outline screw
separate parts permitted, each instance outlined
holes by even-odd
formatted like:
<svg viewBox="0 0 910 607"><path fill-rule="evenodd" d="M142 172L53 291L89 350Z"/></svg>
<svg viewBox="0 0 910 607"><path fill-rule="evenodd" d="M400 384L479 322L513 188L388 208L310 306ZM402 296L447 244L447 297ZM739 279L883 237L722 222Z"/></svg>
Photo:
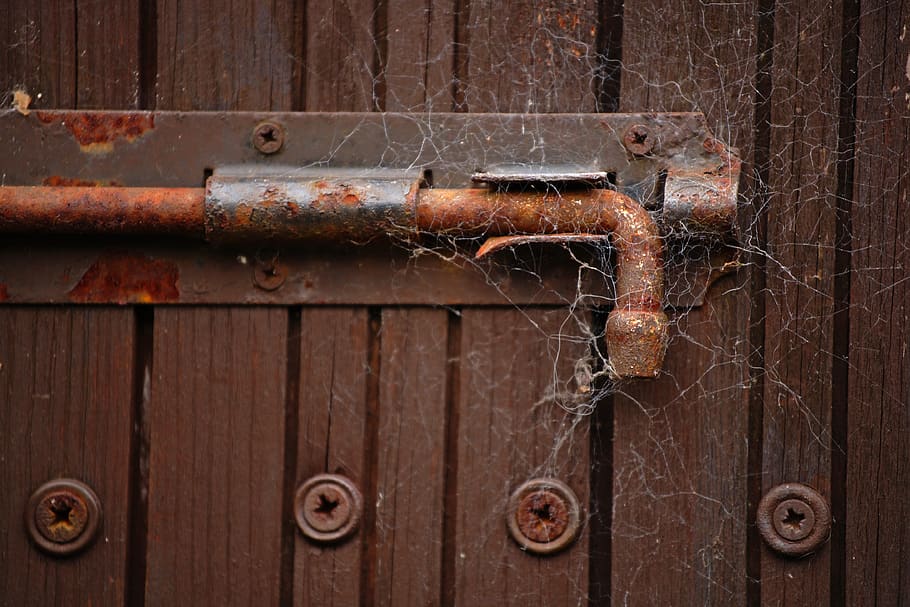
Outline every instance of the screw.
<svg viewBox="0 0 910 607"><path fill-rule="evenodd" d="M529 480L513 492L509 502L507 526L512 537L525 551L540 555L550 554L563 550L576 539L580 526L580 509L578 500L573 491L564 483L558 480L545 478Z"/></svg>
<svg viewBox="0 0 910 607"><path fill-rule="evenodd" d="M623 142L628 151L635 155L640 156L646 155L652 151L655 143L654 138L651 134L649 128L640 124L636 124L629 127L626 131L623 137Z"/></svg>
<svg viewBox="0 0 910 607"><path fill-rule="evenodd" d="M279 256L278 251L265 251L261 250L256 252L255 263L253 269L253 281L254 285L266 291L274 291L281 287L284 283L287 277L287 271L283 265L278 262Z"/></svg>
<svg viewBox="0 0 910 607"><path fill-rule="evenodd" d="M269 265L256 265L253 270L253 280L255 285L260 288L267 291L274 291L281 287L284 283L288 274L282 265L276 263Z"/></svg>
<svg viewBox="0 0 910 607"><path fill-rule="evenodd" d="M775 486L765 494L759 503L756 522L762 538L770 548L783 555L790 556L802 556L813 552L828 539L830 532L830 510L825 500L817 491L805 485L794 483L788 483Z"/></svg>
<svg viewBox="0 0 910 607"><path fill-rule="evenodd" d="M357 529L362 513L362 496L352 481L341 475L329 474L321 474L310 478L298 488L295 497L295 518L302 533L311 540L324 543L340 541L350 536Z"/></svg>
<svg viewBox="0 0 910 607"><path fill-rule="evenodd" d="M101 522L101 510L99 500L90 487L80 481L72 479L58 479L44 484L32 494L25 512L25 524L32 541L43 551L56 556L62 556L74 553L85 547L94 539Z"/></svg>
<svg viewBox="0 0 910 607"><path fill-rule="evenodd" d="M284 141L284 130L279 124L268 121L264 121L255 127L252 134L252 142L255 148L260 152L264 154L273 154L277 152L282 148Z"/></svg>

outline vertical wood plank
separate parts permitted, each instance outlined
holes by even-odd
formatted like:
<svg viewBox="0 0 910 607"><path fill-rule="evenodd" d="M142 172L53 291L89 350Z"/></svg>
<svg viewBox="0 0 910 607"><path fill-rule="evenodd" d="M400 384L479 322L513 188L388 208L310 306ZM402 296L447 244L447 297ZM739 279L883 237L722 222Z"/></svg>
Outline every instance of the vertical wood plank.
<svg viewBox="0 0 910 607"><path fill-rule="evenodd" d="M830 501L833 445L831 432L835 259L837 220L837 170L842 21L842 2L776 2L772 74L769 188L770 195L767 214L767 250L772 262L767 265L765 305L765 371L762 484L763 493L779 483L796 482L812 486ZM761 564L763 605L819 605L830 600L830 546L825 546L809 559L783 559L763 546Z"/></svg>
<svg viewBox="0 0 910 607"><path fill-rule="evenodd" d="M6 107L11 100L10 92L16 88L23 88L32 96L32 107L51 108L65 108L76 107L76 8L74 3L60 0L42 0L37 2L5 2L0 10L0 35L3 43L0 47L0 99Z"/></svg>
<svg viewBox="0 0 910 607"><path fill-rule="evenodd" d="M134 328L133 315L129 309L0 307L0 427L4 436L0 443L0 487L4 488L0 505L0 547L0 605L15 607L22 605L123 605L125 599L128 520L133 347ZM65 558L48 557L31 545L22 523L30 494L46 481L65 477L79 479L93 488L101 502L103 517L97 540L80 554Z"/></svg>
<svg viewBox="0 0 910 607"><path fill-rule="evenodd" d="M380 41L377 34L378 3L373 0L351 0L344 2L307 2L306 20L305 75L303 79L305 92L305 109L309 111L369 111L380 107L377 91L380 75Z"/></svg>
<svg viewBox="0 0 910 607"><path fill-rule="evenodd" d="M76 30L77 94L77 104L80 109L115 109L138 108L140 76L139 59L140 3L136 0L103 1L78 1Z"/></svg>
<svg viewBox="0 0 910 607"><path fill-rule="evenodd" d="M431 605L440 603L442 553L446 399L447 315L445 311L420 308L387 308L382 312L379 422L376 459L375 587L374 605Z"/></svg>
<svg viewBox="0 0 910 607"><path fill-rule="evenodd" d="M749 297L746 272L716 282L701 308L673 313L670 345L662 376L654 381L619 386L614 402L613 483L612 598L614 604L744 604L746 599L747 468L749 319ZM755 5L748 3L705 4L650 0L624 2L620 111L703 111L715 136L739 148L745 177L751 173L756 28ZM740 188L749 191L747 178Z"/></svg>
<svg viewBox="0 0 910 607"><path fill-rule="evenodd" d="M246 0L225 5L217 0L206 0L198 2L180 2L176 0L162 0L158 5L158 37L156 105L158 109L187 110L291 110L297 97L295 72L299 67L301 18L292 0L277 0L269 3Z"/></svg>
<svg viewBox="0 0 910 607"><path fill-rule="evenodd" d="M301 317L298 432L297 487L315 474L326 473L343 474L363 491L369 470L364 470L367 410L366 405L366 380L367 372L369 319L365 308L304 308ZM337 545L321 546L310 542L300 533L295 533L294 588L295 605L355 605L360 597L362 531L350 539Z"/></svg>
<svg viewBox="0 0 910 607"><path fill-rule="evenodd" d="M281 308L158 308L155 313L154 364L148 418L150 436L147 604L218 604L231 605L276 604L279 597L285 410L287 312Z"/></svg>
<svg viewBox="0 0 910 607"><path fill-rule="evenodd" d="M452 111L455 46L455 3L429 0L396 0L387 4L386 57L384 68L385 98L383 109L387 111Z"/></svg>
<svg viewBox="0 0 910 607"><path fill-rule="evenodd" d="M460 66L458 98L465 111L534 112L576 112L593 111L597 104L599 59L597 53L598 7L594 0L586 0L568 5L562 2L513 2L503 5L486 1L466 3L468 13L461 16L466 22L460 33L465 50L464 61Z"/></svg>
<svg viewBox="0 0 910 607"><path fill-rule="evenodd" d="M505 528L506 504L513 489L534 476L554 476L571 485L586 512L589 500L588 417L574 418L553 403L553 380L574 379L572 364L585 357L583 338L564 343L557 360L554 348L567 311L469 310L463 312L457 418L456 504L452 559L454 604L526 604L529 600L541 604L579 604L588 600L588 528L584 526L576 543L564 553L546 559L526 554L510 539ZM598 3L537 3L520 1L502 5L486 2L459 3L456 34L456 109L475 112L585 112L597 109L601 57L596 56L600 29L610 25L599 21Z"/></svg>
<svg viewBox="0 0 910 607"><path fill-rule="evenodd" d="M907 158L910 154L910 112L907 101L910 85L907 67L910 44L908 15L910 10L906 2L886 2L863 8L860 19L859 73L856 116L855 200L852 215L852 263L851 282L847 470L846 605L903 605L910 601L910 566L906 555L910 552L910 462L910 358L908 354L910 310L910 251L908 247L910 192L906 178Z"/></svg>
<svg viewBox="0 0 910 607"><path fill-rule="evenodd" d="M466 308L462 314L459 397L456 404L459 423L456 478L458 503L455 537L455 604L539 605L573 605L586 603L588 588L588 535L583 529L577 542L563 552L544 558L523 552L506 531L507 504L512 491L527 480L538 477L553 477L571 486L583 508L582 520L587 521L589 459L587 418L564 410L559 404L575 405L578 386L574 385L573 365L585 355L584 344L572 339L561 339L567 310L499 310Z"/></svg>

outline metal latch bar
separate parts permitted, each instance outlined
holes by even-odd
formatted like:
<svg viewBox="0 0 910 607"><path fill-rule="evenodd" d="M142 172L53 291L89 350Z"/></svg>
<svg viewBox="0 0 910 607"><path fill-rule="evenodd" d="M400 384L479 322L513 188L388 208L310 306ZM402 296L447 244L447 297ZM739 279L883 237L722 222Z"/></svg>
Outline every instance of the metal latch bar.
<svg viewBox="0 0 910 607"><path fill-rule="evenodd" d="M13 141L39 142L17 148L15 180L0 188L0 233L176 235L217 243L263 244L323 240L362 242L388 233L408 237L425 232L488 238L476 255L530 242L611 241L616 250L616 305L607 322L607 341L613 373L621 377L650 377L659 373L667 343L663 239L679 236L723 240L735 226L739 159L706 130L703 117L693 114L522 115L298 114L115 113L37 112L27 118L0 112L0 125ZM249 138L249 129L265 119L282 133L282 145L268 151ZM176 155L182 159L165 161L170 172L157 171L144 160ZM210 167L216 167L203 188L184 187ZM432 171L436 187L427 187L420 178ZM170 187L122 187L111 184L165 185ZM86 182L107 187L79 187ZM36 182L70 187L36 186Z"/></svg>
<svg viewBox="0 0 910 607"><path fill-rule="evenodd" d="M574 192L507 192L479 188L461 189L419 188L419 181L371 179L266 180L253 178L222 178L213 174L206 189L162 188L0 187L0 232L40 232L60 234L165 234L202 237L211 242L291 242L310 239L360 241L395 232L427 232L460 236L484 236L535 235L556 241L582 232L610 239L617 251L616 274L616 305L607 320L607 343L614 372L618 377L652 377L659 372L667 346L667 318L664 312L663 247L657 225L641 205L619 192L603 189L590 189ZM504 246L526 241L501 238L478 251L480 256Z"/></svg>

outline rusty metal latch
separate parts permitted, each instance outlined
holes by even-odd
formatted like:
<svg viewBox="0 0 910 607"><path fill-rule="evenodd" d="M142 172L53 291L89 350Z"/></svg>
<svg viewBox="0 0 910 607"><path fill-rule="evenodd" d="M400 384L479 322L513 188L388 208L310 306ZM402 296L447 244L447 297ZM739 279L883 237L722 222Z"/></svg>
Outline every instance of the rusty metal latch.
<svg viewBox="0 0 910 607"><path fill-rule="evenodd" d="M169 235L193 237L223 246L247 243L281 246L316 240L359 243L396 234L406 238L425 233L485 239L474 255L479 258L504 248L528 243L609 242L616 249L615 306L607 319L606 336L611 368L617 377L653 377L660 371L667 345L664 242L668 238L728 239L735 226L739 159L687 114L660 116L599 115L598 120L609 127L601 136L601 150L589 153L589 162L552 165L530 160L520 145L512 162L475 162L466 184L446 175L446 163L405 161L314 166L292 163L278 153L290 138L279 116L258 122L250 141L261 157L255 162L217 164L203 187L89 186L9 185L0 186L0 233ZM70 128L77 117L66 112L50 112L37 120ZM466 127L472 116L460 115L451 121ZM430 125L436 117L409 117ZM449 183L430 185L441 174ZM376 116L360 115L368 125ZM387 139L386 150L396 148ZM502 151L493 160L504 160Z"/></svg>

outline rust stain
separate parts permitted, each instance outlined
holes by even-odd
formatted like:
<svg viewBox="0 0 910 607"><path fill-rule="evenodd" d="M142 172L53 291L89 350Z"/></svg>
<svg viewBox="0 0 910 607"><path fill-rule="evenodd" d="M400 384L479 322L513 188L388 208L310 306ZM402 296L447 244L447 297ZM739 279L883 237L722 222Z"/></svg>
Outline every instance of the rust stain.
<svg viewBox="0 0 910 607"><path fill-rule="evenodd" d="M322 181L318 181L314 185L319 195L311 202L311 207L321 211L331 211L363 204L364 200L364 192L359 188L342 184L328 184Z"/></svg>
<svg viewBox="0 0 910 607"><path fill-rule="evenodd" d="M8 300L9 298L8 289L6 285L2 283L0 283L0 302L3 302Z"/></svg>
<svg viewBox="0 0 910 607"><path fill-rule="evenodd" d="M139 254L123 252L110 252L102 255L83 275L77 284L68 294L71 301L82 303L154 303L178 301L179 291L177 284L179 273L176 264L163 260L156 260Z"/></svg>
<svg viewBox="0 0 910 607"><path fill-rule="evenodd" d="M112 180L87 180L76 178L71 178L55 175L42 179L42 185L56 187L99 187L120 186L120 183Z"/></svg>
<svg viewBox="0 0 910 607"><path fill-rule="evenodd" d="M63 116L55 112L35 112L40 122L49 125L58 121L70 131L85 152L96 152L103 153L112 150L115 141L121 139L132 142L154 128L154 115L145 113L80 112L68 112Z"/></svg>

